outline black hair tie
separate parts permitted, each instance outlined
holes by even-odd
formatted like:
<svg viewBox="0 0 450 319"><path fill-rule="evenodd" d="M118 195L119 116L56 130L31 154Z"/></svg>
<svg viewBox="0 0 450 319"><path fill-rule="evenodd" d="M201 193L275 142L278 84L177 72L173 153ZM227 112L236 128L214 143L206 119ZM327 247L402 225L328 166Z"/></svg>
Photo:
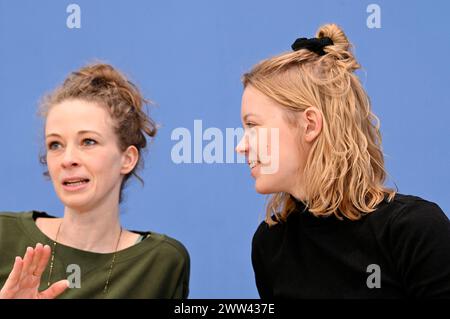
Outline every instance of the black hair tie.
<svg viewBox="0 0 450 319"><path fill-rule="evenodd" d="M296 39L294 43L291 46L292 50L297 51L301 49L308 49L308 50L316 53L321 56L327 54L323 50L324 47L329 45L333 45L333 41L328 37L324 37L322 38L300 38Z"/></svg>

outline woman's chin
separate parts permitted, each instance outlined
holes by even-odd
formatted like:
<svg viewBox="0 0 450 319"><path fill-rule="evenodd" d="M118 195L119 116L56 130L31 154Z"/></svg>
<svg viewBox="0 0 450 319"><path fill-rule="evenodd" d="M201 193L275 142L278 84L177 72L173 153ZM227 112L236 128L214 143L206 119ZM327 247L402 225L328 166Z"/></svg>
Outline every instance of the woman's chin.
<svg viewBox="0 0 450 319"><path fill-rule="evenodd" d="M264 177L261 176L257 178L255 182L255 189L257 193L267 195L265 194L270 194L278 192L278 191L274 185Z"/></svg>
<svg viewBox="0 0 450 319"><path fill-rule="evenodd" d="M75 211L83 211L89 208L91 201L84 199L78 198L80 199L70 198L71 199L65 198L60 198L61 201L65 207Z"/></svg>

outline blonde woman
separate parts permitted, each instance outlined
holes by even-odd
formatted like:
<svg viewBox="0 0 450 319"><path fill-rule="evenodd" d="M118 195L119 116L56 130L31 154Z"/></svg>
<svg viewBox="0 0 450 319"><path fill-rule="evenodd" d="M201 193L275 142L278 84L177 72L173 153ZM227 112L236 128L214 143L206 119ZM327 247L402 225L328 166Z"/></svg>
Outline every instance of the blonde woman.
<svg viewBox="0 0 450 319"><path fill-rule="evenodd" d="M261 223L254 235L252 247L252 259L258 291L262 298L369 298L450 297L450 222L438 205L415 196L403 195L383 185L386 178L378 120L371 110L369 99L354 71L361 68L351 51L350 44L342 29L334 24L326 24L319 29L315 39L299 38L292 46L293 51L262 61L243 76L244 89L241 114L246 134L236 149L247 156L257 193L272 194L268 202L265 221ZM277 168L269 171L268 166Z"/></svg>
<svg viewBox="0 0 450 319"><path fill-rule="evenodd" d="M49 169L45 174L51 178L56 194L64 205L64 218L56 218L44 212L0 213L0 298L184 298L188 297L189 272L189 256L183 245L170 237L153 232L127 230L121 224L119 215L123 189L130 177L141 178L136 174L142 163L141 155L147 144L146 134L151 139L156 133L156 126L143 110L144 99L136 86L117 70L106 64L93 64L82 68L68 76L64 83L45 99L40 111L45 120L45 136L46 154L40 159Z"/></svg>

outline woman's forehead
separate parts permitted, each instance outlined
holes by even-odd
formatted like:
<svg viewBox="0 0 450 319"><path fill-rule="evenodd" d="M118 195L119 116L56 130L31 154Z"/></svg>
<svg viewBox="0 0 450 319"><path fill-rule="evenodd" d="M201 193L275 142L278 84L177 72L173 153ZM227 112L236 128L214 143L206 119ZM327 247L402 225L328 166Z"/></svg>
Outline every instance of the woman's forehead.
<svg viewBox="0 0 450 319"><path fill-rule="evenodd" d="M54 130L73 131L95 131L99 132L112 130L112 120L106 109L94 102L90 102L75 100L68 101L64 101L52 107L47 115L46 124L46 131Z"/></svg>

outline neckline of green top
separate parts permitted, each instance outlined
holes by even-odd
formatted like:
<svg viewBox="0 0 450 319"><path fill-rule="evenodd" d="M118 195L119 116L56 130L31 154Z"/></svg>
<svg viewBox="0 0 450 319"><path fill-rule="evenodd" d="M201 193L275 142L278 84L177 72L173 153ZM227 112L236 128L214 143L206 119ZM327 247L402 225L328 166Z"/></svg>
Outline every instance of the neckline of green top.
<svg viewBox="0 0 450 319"><path fill-rule="evenodd" d="M167 240L167 236L158 233L150 232L150 235L142 241L127 248L117 251L116 256L116 263L120 263L148 252ZM54 240L45 235L37 226L35 222L35 217L56 218L44 212L32 210L34 211L25 212L21 214L20 223L21 226L25 232L31 239L37 243L47 244L51 247L53 247ZM94 258L109 260L114 254L114 252L108 253L97 253L79 249L59 243L57 242L56 250L64 250L71 254L75 254L82 255L88 258L96 257Z"/></svg>

